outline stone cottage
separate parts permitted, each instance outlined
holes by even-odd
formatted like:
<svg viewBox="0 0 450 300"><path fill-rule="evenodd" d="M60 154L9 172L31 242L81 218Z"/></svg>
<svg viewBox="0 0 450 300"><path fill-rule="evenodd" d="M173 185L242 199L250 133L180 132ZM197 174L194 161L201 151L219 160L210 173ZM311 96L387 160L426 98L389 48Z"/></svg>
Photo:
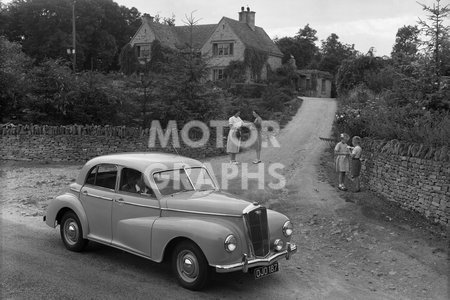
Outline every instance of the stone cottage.
<svg viewBox="0 0 450 300"><path fill-rule="evenodd" d="M267 79L267 69L275 70L281 66L282 53L262 28L255 25L255 12L247 8L242 7L239 13L239 19L235 20L227 17L222 17L218 24L195 25L191 27L189 26L170 26L161 24L154 22L153 18L147 14L142 17L142 24L130 42L131 46L137 48L138 58L142 64L149 60L151 55L151 45L154 40L159 40L162 45L168 47L182 51L194 51L200 54L207 59L209 67L208 79L212 81L220 80L224 78L224 71L231 61L244 61L244 53L246 48L253 48L254 50L261 51L267 55L267 60L261 71L260 78ZM251 72L248 69L245 75L247 81L253 81Z"/></svg>

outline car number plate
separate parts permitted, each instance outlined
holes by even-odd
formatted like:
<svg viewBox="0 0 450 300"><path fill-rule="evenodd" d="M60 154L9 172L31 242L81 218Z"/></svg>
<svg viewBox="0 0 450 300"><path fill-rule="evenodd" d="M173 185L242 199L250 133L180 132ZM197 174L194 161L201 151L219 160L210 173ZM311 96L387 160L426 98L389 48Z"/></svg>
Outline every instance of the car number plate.
<svg viewBox="0 0 450 300"><path fill-rule="evenodd" d="M256 280L260 278L265 277L271 274L279 271L279 267L278 262L276 262L268 266L259 267L255 268L253 272Z"/></svg>

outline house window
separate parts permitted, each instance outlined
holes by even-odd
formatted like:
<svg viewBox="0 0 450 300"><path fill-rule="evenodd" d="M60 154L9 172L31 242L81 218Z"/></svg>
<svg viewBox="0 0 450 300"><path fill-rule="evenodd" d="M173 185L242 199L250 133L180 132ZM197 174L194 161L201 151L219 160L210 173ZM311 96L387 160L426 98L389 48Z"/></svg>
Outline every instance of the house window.
<svg viewBox="0 0 450 300"><path fill-rule="evenodd" d="M321 92L324 93L326 92L326 80L324 79L322 79Z"/></svg>
<svg viewBox="0 0 450 300"><path fill-rule="evenodd" d="M224 56L233 55L233 48L234 44L232 43L213 43L213 55L218 56Z"/></svg>
<svg viewBox="0 0 450 300"><path fill-rule="evenodd" d="M218 81L224 79L224 69L222 68L215 68L217 69L213 69L213 81Z"/></svg>
<svg viewBox="0 0 450 300"><path fill-rule="evenodd" d="M150 57L150 49L151 49L150 45L142 45L140 46L136 46L138 57L139 58L143 58Z"/></svg>

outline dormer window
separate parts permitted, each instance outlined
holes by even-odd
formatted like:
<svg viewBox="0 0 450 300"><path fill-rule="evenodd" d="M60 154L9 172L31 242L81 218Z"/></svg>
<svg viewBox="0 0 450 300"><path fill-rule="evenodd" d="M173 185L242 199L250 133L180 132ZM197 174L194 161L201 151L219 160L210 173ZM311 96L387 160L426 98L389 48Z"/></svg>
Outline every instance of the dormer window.
<svg viewBox="0 0 450 300"><path fill-rule="evenodd" d="M234 44L232 43L213 43L213 55L216 56L232 56L233 54L233 48Z"/></svg>

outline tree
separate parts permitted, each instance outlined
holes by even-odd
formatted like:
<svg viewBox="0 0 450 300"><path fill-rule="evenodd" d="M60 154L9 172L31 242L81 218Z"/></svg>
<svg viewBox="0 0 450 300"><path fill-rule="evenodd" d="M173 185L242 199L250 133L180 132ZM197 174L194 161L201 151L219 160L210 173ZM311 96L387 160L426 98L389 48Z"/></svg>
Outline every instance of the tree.
<svg viewBox="0 0 450 300"><path fill-rule="evenodd" d="M275 39L275 42L283 54L282 62L285 63L289 60L291 55L295 58L298 69L314 67L319 59L319 52L318 47L314 44L317 40L316 35L317 31L313 29L307 24L304 28L299 30L297 34L293 37L284 37L280 39Z"/></svg>
<svg viewBox="0 0 450 300"><path fill-rule="evenodd" d="M58 59L70 59L66 53L66 49L72 47L72 10L73 0L12 0L1 13L1 22L7 23L0 30L6 33L7 37L10 41L21 42L24 53L35 59L38 64L48 58ZM140 14L135 8L129 9L110 0L78 0L75 2L77 57L77 70L91 69L106 71L118 69L118 52L130 39L140 24Z"/></svg>
<svg viewBox="0 0 450 300"><path fill-rule="evenodd" d="M395 42L391 54L393 60L398 63L408 63L412 62L415 58L419 50L420 42L419 35L420 31L417 26L407 25L409 26L404 26L398 29Z"/></svg>
<svg viewBox="0 0 450 300"><path fill-rule="evenodd" d="M436 0L432 7L419 3L425 11L430 14L427 17L429 22L419 19L418 23L422 32L428 39L428 40L424 42L424 46L432 53L434 74L435 74L436 91L440 90L441 78L443 63L442 59L443 57L444 48L447 44L449 37L450 26L445 25L444 22L448 18L450 11L449 5L442 7L440 5L440 0Z"/></svg>
<svg viewBox="0 0 450 300"><path fill-rule="evenodd" d="M300 47L303 56L297 57L293 56L296 60L298 66L302 66L302 68L306 67L310 67L315 64L316 64L319 59L319 50L315 43L318 39L316 36L317 32L316 30L312 28L307 24L302 30L301 28L295 37L294 37L297 41Z"/></svg>
<svg viewBox="0 0 450 300"><path fill-rule="evenodd" d="M322 41L322 45L320 51L321 55L321 59L319 63L319 69L325 71L329 72L335 76L341 63L346 59L353 57L355 57L356 53L352 46L342 44L339 40L339 38L336 34L332 33L325 41Z"/></svg>

